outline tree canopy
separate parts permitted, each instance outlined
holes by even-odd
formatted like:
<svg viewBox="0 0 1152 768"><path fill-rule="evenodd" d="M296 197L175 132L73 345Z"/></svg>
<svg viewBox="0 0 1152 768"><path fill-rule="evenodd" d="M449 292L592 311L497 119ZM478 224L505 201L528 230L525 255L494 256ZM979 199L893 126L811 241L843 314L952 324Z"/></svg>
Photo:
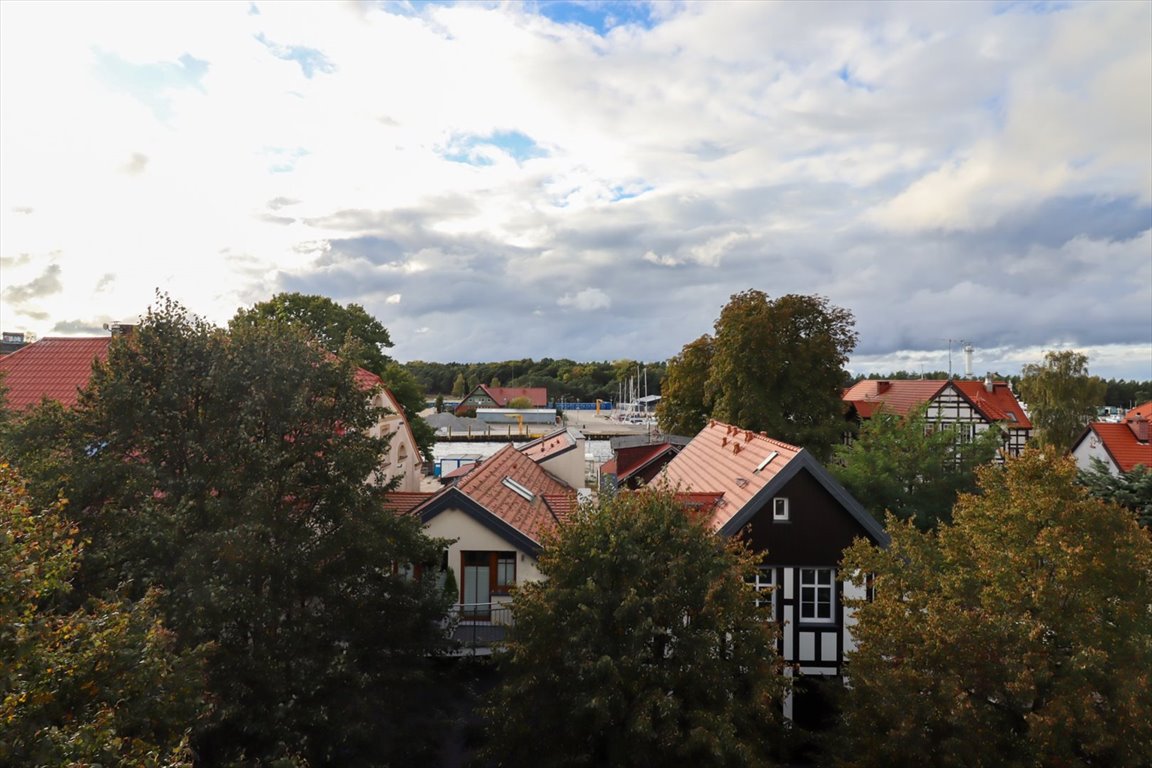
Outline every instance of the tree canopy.
<svg viewBox="0 0 1152 768"><path fill-rule="evenodd" d="M841 766L966 766L987 764L991 755L999 766L1073 765L1144 766L1152 749L1152 563L1152 539L1139 529L1128 510L1089 497L1077 481L1074 461L1032 449L1006 465L979 469L980 495L962 495L953 513L954 522L933 534L889 518L890 546L886 551L857 543L845 554L844 570L863 582L870 573L875 601L856 604L858 650L848 658L849 686L843 718Z"/></svg>
<svg viewBox="0 0 1152 768"><path fill-rule="evenodd" d="M1024 365L1019 386L1021 397L1027 403L1031 419L1036 429L1039 442L1062 451L1069 450L1086 425L1095 418L1098 406L1104 403L1107 385L1102 379L1088 375L1088 358L1083 354L1071 350L1047 352L1043 363Z"/></svg>
<svg viewBox="0 0 1152 768"><path fill-rule="evenodd" d="M1080 470L1079 480L1093 497L1119 505L1131 511L1141 526L1152 529L1152 467L1138 465L1131 470L1114 475L1100 458L1093 457L1090 470Z"/></svg>
<svg viewBox="0 0 1152 768"><path fill-rule="evenodd" d="M514 602L515 626L504 658L503 681L488 712L491 732L490 757L503 766L741 766L769 764L768 753L779 736L779 706L785 680L778 672L774 625L758 606L744 578L755 571L756 558L736 543L719 539L670 494L646 490L603 497L598 507L586 508L547 539L539 564L546 580L521 587Z"/></svg>
<svg viewBox="0 0 1152 768"><path fill-rule="evenodd" d="M409 701L420 693L429 658L442 640L439 625L450 599L434 581L405 578L396 565L439 562L441 544L424 538L417 521L395 517L381 506L386 489L371 481L387 443L368 434L377 416L353 377L353 363L317 348L303 329L275 318L245 317L226 332L192 316L174 302L162 299L131 336L113 341L106 364L98 365L78 407L68 449L54 452L64 492L74 501L80 533L93 541L85 553L81 583L89 593L120 587L136 598L153 586L164 590L158 602L181 649L208 644L206 680L210 713L192 732L198 762L205 766L299 758L314 766L417 762L430 734L413 725L421 716Z"/></svg>
<svg viewBox="0 0 1152 768"><path fill-rule="evenodd" d="M707 334L684 346L681 352L669 361L665 380L662 386L661 400L657 407L657 416L662 430L667 433L689 436L697 434L706 424L711 411L708 383L713 353L713 339Z"/></svg>
<svg viewBox="0 0 1152 768"><path fill-rule="evenodd" d="M926 417L927 403L901 417L882 410L862 423L856 439L849 445L838 445L835 450L836 459L828 467L854 497L878 519L883 519L886 510L901 520L912 520L922 531L933 528L940 522L949 522L958 493L975 491L976 485L976 469L992 460L1002 444L1002 433L996 426L977 433L972 441L965 443L954 429Z"/></svg>
<svg viewBox="0 0 1152 768"><path fill-rule="evenodd" d="M685 428L700 423L700 408L709 409L706 415L807 448L823 461L829 457L844 428L841 392L849 376L843 368L858 339L851 311L832 305L822 296L788 294L772 300L763 291L749 290L732 296L716 321L710 345L701 338L687 346L672 366L678 370L673 382L678 388L674 399L660 411L663 424ZM699 370L707 358L708 375L698 395L686 391L701 386Z"/></svg>
<svg viewBox="0 0 1152 768"><path fill-rule="evenodd" d="M63 501L38 510L32 506L21 478L5 460L0 463L0 765L49 765L110 764L173 768L191 764L185 735L201 712L198 653L176 653L174 637L159 620L155 592L136 604L114 597L88 599L80 609L64 609L62 598L70 591L82 548L75 527L65 518Z"/></svg>

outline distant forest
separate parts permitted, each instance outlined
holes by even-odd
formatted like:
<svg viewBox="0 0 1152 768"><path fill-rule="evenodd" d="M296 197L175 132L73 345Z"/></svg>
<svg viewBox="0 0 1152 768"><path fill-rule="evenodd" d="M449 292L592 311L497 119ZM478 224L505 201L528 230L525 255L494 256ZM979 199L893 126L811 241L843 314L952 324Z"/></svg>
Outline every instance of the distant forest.
<svg viewBox="0 0 1152 768"><path fill-rule="evenodd" d="M462 375L465 394L480 384L508 387L545 387L551 400L568 400L591 402L597 399L615 402L619 396L629 400L629 393L620 391L632 381L639 380L639 394L659 395L666 370L666 362L645 363L633 360L578 362L568 359L545 358L538 361L525 359L486 363L444 363L413 361L402 365L417 381L430 399L440 394L450 399ZM1129 408L1152 399L1152 381L1107 379L1106 401L1101 405ZM894 373L861 375L846 378L845 385L864 379L946 379L948 371L915 372L898 371ZM1010 381L1015 389L1021 376L993 373L993 378Z"/></svg>
<svg viewBox="0 0 1152 768"><path fill-rule="evenodd" d="M439 363L420 361L409 362L403 365L421 385L429 398L441 395L448 397L459 394L461 383L465 394L480 384L507 387L542 387L547 388L549 399L588 402L598 399L615 402L620 398L629 399L628 392L620 392L631 381L639 381L639 395L659 395L666 368L666 362L648 363L632 360L593 362L577 362L567 359L544 358L538 361L527 359L488 363Z"/></svg>

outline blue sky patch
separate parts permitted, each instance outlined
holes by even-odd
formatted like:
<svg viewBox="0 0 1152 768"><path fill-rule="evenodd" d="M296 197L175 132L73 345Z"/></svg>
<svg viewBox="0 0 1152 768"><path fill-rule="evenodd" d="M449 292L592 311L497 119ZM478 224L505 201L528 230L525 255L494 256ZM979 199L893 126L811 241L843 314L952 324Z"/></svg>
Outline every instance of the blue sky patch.
<svg viewBox="0 0 1152 768"><path fill-rule="evenodd" d="M283 60L295 61L299 66L303 75L310 80L318 72L326 74L333 74L336 70L335 64L320 50L303 46L287 45L281 45L270 40L262 33L258 33L255 38L261 43L276 57Z"/></svg>
<svg viewBox="0 0 1152 768"><path fill-rule="evenodd" d="M518 162L523 162L530 159L548 156L535 141L525 134L518 131L497 131L485 136L474 135L455 137L442 156L448 160L478 166L488 166L493 164L493 160L485 150L489 148L494 148L504 152Z"/></svg>
<svg viewBox="0 0 1152 768"><path fill-rule="evenodd" d="M648 29L655 27L656 23L650 3L636 0L538 0L537 7L539 14L559 24L578 24L592 29L602 36L606 34L616 27L632 24Z"/></svg>
<svg viewBox="0 0 1152 768"><path fill-rule="evenodd" d="M868 92L874 92L877 87L857 78L853 75L852 71L848 64L844 64L837 73L838 79L850 87Z"/></svg>
<svg viewBox="0 0 1152 768"><path fill-rule="evenodd" d="M1066 0L1004 0L994 5L994 15L1001 15L1012 13L1022 13L1036 15L1046 15L1063 11L1072 7L1073 3Z"/></svg>
<svg viewBox="0 0 1152 768"><path fill-rule="evenodd" d="M116 90L132 96L150 108L158 119L165 120L171 115L171 106L167 95L168 91L192 88L204 91L201 81L209 68L209 63L185 53L176 60L143 64L138 64L125 60L116 54L96 49L96 73L99 78Z"/></svg>

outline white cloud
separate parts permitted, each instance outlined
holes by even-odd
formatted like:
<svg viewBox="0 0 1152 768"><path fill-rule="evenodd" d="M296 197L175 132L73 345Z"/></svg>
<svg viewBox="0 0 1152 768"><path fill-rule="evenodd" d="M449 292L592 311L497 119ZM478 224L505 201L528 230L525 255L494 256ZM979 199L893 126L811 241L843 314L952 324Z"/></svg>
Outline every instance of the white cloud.
<svg viewBox="0 0 1152 768"><path fill-rule="evenodd" d="M574 294L565 294L556 301L561 306L569 307L583 311L589 311L610 308L612 299L603 290L596 288L586 288Z"/></svg>

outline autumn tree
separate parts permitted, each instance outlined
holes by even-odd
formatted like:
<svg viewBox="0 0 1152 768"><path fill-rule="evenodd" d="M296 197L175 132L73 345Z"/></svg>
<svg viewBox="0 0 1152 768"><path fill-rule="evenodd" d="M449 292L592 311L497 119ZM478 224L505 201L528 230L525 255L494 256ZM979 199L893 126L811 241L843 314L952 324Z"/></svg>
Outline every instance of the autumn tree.
<svg viewBox="0 0 1152 768"><path fill-rule="evenodd" d="M733 295L716 320L711 345L711 359L703 393L695 398L684 391L677 398L687 409L682 412L675 401L662 411L666 424L688 426L699 422L698 406L711 401L709 416L807 448L819 458L827 460L843 429L841 392L848 376L843 368L857 341L852 313L818 296L788 294L773 300L757 289ZM694 370L702 361L703 342L699 339L681 354L681 364L691 361ZM699 386L692 377L684 376L686 386Z"/></svg>
<svg viewBox="0 0 1152 768"><path fill-rule="evenodd" d="M768 754L780 735L779 708L785 680L778 672L774 626L756 605L745 577L756 570L756 558L738 544L715 537L702 519L689 513L672 494L647 491L616 494L583 511L548 537L538 566L547 579L521 587L514 602L515 628L503 659L503 679L489 712L490 758L501 766L744 766L769 764Z"/></svg>
<svg viewBox="0 0 1152 768"><path fill-rule="evenodd" d="M20 476L7 462L0 460L0 765L128 765L172 768L192 765L185 737L201 712L198 653L177 653L175 639L159 620L155 592L134 603L112 596L86 600L81 608L61 610L61 598L69 593L82 548L75 528L64 516L64 503L59 501L40 510L32 505Z"/></svg>
<svg viewBox="0 0 1152 768"><path fill-rule="evenodd" d="M1103 379L1088 374L1088 359L1084 354L1071 350L1047 352L1043 363L1024 365L1018 391L1028 408L1040 442L1066 452L1089 422L1095 417L1097 407L1104 403L1107 386Z"/></svg>
<svg viewBox="0 0 1152 768"><path fill-rule="evenodd" d="M461 371L456 377L453 383L451 393L454 398L463 398L467 392L467 383L464 375Z"/></svg>
<svg viewBox="0 0 1152 768"><path fill-rule="evenodd" d="M973 492L976 487L976 469L992 460L1002 445L1003 435L996 425L977 433L972 441L964 441L951 426L926 418L926 403L903 416L881 411L862 423L857 437L850 446L838 445L829 469L854 497L880 520L888 510L900 520L912 520L920 530L929 530L941 522L950 522L952 508L959 492Z"/></svg>
<svg viewBox="0 0 1152 768"><path fill-rule="evenodd" d="M707 334L683 347L681 352L669 361L665 378L661 386L662 395L656 411L660 427L665 433L689 436L697 434L706 424L711 410L708 383L712 359L712 338Z"/></svg>
<svg viewBox="0 0 1152 768"><path fill-rule="evenodd" d="M442 545L423 537L418 522L389 515L381 504L385 489L371 481L387 442L368 434L378 415L354 379L351 358L319 350L302 328L275 318L244 318L226 332L192 316L171 300L161 300L131 337L116 341L81 397L72 463L62 474L83 535L93 540L85 556L84 585L92 591L126 584L136 595L153 586L165 590L159 602L181 648L210 644L206 674L211 713L192 733L199 763L206 766L300 758L312 766L420 762L430 733L416 726L427 717L413 702L422 695L429 659L441 640L439 623L450 600L433 581L406 579L397 565L438 562Z"/></svg>
<svg viewBox="0 0 1152 768"><path fill-rule="evenodd" d="M875 601L856 605L858 650L848 657L849 686L843 718L842 766L1044 766L1069 765L1146 766L1152 743L1152 539L1139 529L1128 510L1089 497L1077 481L1074 461L1034 449L1003 467L991 466L979 470L980 495L962 495L953 513L954 523L927 535L890 517L891 546L884 550L857 543L846 554L843 569L861 581L870 573Z"/></svg>

